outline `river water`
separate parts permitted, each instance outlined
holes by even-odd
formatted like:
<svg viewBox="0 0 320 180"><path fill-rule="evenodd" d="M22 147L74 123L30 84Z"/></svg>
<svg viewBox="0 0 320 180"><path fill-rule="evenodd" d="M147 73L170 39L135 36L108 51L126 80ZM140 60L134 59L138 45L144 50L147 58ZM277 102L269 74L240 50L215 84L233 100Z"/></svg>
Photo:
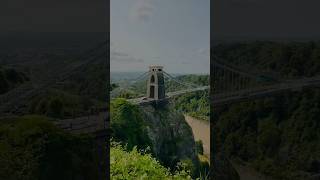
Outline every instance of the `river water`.
<svg viewBox="0 0 320 180"><path fill-rule="evenodd" d="M199 120L190 116L186 115L185 114L185 118L187 122L192 129L195 140L201 140L203 144L204 154L205 155L210 159L210 123L205 121Z"/></svg>
<svg viewBox="0 0 320 180"><path fill-rule="evenodd" d="M205 155L210 159L210 123L205 121L199 120L193 117L186 115L184 115L187 122L192 129L195 140L200 140L203 142L204 154ZM263 175L251 168L247 166L239 165L241 164L232 163L234 167L238 173L240 177L240 180L274 180L271 178L267 177Z"/></svg>

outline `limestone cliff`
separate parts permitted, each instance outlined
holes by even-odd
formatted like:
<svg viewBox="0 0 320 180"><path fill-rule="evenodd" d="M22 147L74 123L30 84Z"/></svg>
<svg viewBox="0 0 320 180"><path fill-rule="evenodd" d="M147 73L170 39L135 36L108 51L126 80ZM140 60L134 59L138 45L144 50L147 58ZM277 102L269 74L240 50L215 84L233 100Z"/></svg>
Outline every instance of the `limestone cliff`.
<svg viewBox="0 0 320 180"><path fill-rule="evenodd" d="M140 107L142 114L144 123L146 124L147 128L148 135L152 142L152 149L156 157L166 165L170 167L174 166L179 161L188 159L192 160L193 164L196 165L198 164L198 160L196 155L195 142L192 132L192 130L185 120L183 114L177 112L172 108L168 105L162 108L156 108L150 105L151 106L146 106Z"/></svg>
<svg viewBox="0 0 320 180"><path fill-rule="evenodd" d="M232 165L230 161L225 156L223 153L217 153L213 159L212 177L213 179L224 180L239 180L240 178L238 173Z"/></svg>

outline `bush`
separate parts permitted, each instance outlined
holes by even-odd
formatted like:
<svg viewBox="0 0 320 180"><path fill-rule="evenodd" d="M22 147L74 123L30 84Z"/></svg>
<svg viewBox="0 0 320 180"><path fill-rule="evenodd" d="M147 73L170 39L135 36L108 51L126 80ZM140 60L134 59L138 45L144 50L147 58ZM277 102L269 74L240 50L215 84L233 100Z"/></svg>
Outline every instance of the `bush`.
<svg viewBox="0 0 320 180"><path fill-rule="evenodd" d="M111 134L113 138L117 141L119 141L127 143L127 149L132 149L136 145L139 149L142 148L151 147L151 142L146 131L146 127L143 123L142 117L138 107L128 102L124 99L119 98L114 100L110 102L111 122L111 130L112 130Z"/></svg>
<svg viewBox="0 0 320 180"><path fill-rule="evenodd" d="M63 117L63 112L64 108L63 105L64 105L62 101L61 102L60 98L55 98L51 100L49 106L49 110L47 111L49 111L48 115L52 117L59 118Z"/></svg>
<svg viewBox="0 0 320 180"><path fill-rule="evenodd" d="M199 140L195 142L196 144L196 153L199 154L203 155L203 144L201 140Z"/></svg>
<svg viewBox="0 0 320 180"><path fill-rule="evenodd" d="M179 180L192 179L184 169L182 164L180 170L172 174L169 169L164 167L155 159L149 154L143 154L137 150L136 146L130 151L125 151L125 148L118 144L112 143L113 144L110 150L110 173L111 179L117 180L118 179L157 179L172 180L174 179Z"/></svg>

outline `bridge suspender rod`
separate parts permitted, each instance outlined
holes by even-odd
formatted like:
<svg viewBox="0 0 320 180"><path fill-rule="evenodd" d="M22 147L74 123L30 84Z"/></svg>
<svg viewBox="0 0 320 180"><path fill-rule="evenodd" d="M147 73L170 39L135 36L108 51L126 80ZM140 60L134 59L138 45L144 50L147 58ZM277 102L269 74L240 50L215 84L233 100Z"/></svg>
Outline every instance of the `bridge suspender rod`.
<svg viewBox="0 0 320 180"><path fill-rule="evenodd" d="M197 85L189 83L183 83L178 80L172 76L168 73L164 71L163 71L165 75L166 75L170 78L168 79L171 79L178 83L188 87L195 87L193 88L199 87Z"/></svg>
<svg viewBox="0 0 320 180"><path fill-rule="evenodd" d="M177 83L187 87L191 87L190 86L183 83L182 83L171 76L167 74L169 73L164 73L164 75L167 75L165 76L171 80L175 81Z"/></svg>
<svg viewBox="0 0 320 180"><path fill-rule="evenodd" d="M257 78L257 75L250 73L244 72L246 71L239 70L239 69L232 66L228 65L224 63L220 63L223 62L219 60L220 58L216 56L214 56L215 60L213 61L214 65L223 69L227 69L227 70L235 72L239 74L253 78Z"/></svg>
<svg viewBox="0 0 320 180"><path fill-rule="evenodd" d="M174 78L173 79L170 75L166 74L165 74L168 78L186 87L190 88L191 87L195 87L195 86L185 83L183 83L179 81Z"/></svg>
<svg viewBox="0 0 320 180"><path fill-rule="evenodd" d="M148 72L146 72L142 74L135 79L133 80L136 81L137 81L145 77L149 74L149 70Z"/></svg>

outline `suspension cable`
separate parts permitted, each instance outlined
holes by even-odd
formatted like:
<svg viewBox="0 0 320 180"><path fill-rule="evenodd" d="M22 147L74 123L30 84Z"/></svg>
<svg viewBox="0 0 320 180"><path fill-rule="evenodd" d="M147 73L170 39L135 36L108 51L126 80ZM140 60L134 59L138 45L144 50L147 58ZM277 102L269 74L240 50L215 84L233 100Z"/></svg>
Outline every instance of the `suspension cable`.
<svg viewBox="0 0 320 180"><path fill-rule="evenodd" d="M200 86L190 83L182 83L181 81L177 80L178 79L174 77L168 73L164 71L163 71L165 75L166 75L170 78L169 79L173 80L178 83L188 87L194 87L195 88Z"/></svg>
<svg viewBox="0 0 320 180"><path fill-rule="evenodd" d="M145 78L150 72L148 71L144 73L139 76L130 82L136 82L141 79Z"/></svg>

